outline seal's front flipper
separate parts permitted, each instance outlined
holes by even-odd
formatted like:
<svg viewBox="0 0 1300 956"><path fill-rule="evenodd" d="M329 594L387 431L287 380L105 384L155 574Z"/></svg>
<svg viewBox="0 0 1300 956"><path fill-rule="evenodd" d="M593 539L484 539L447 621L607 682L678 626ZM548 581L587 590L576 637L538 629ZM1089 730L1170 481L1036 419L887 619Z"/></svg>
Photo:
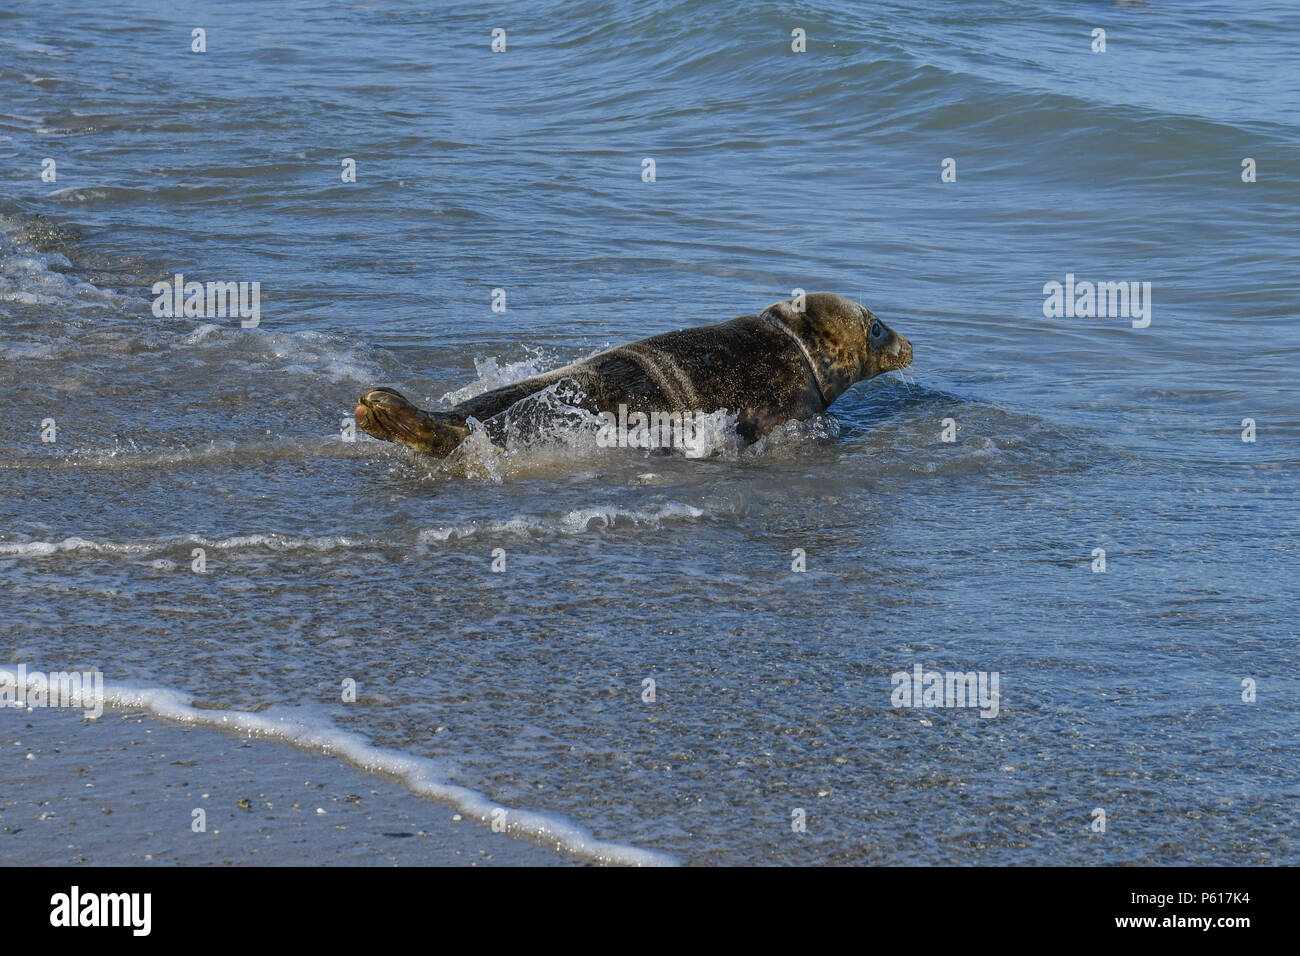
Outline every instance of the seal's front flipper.
<svg viewBox="0 0 1300 956"><path fill-rule="evenodd" d="M432 412L421 410L394 389L381 387L369 391L362 396L355 410L356 423L362 430L376 438L395 442L423 453L437 457L445 457L470 433L464 417L453 413Z"/></svg>

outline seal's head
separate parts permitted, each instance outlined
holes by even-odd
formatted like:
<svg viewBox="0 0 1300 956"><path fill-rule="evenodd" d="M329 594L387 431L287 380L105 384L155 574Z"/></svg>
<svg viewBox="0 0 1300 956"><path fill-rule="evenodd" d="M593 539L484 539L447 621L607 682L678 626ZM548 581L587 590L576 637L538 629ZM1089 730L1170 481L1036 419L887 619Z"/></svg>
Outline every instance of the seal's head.
<svg viewBox="0 0 1300 956"><path fill-rule="evenodd" d="M828 405L856 382L873 377L883 372L905 368L912 362L912 344L877 318L870 310L848 298L832 293L811 293L803 296L802 311L798 299L785 300L769 307L760 316L764 321L781 326L798 339L813 370Z"/></svg>
<svg viewBox="0 0 1300 956"><path fill-rule="evenodd" d="M358 427L375 438L395 442L423 453L443 457L456 447L470 431L463 420L455 415L423 411L394 389L380 386L362 395L354 413Z"/></svg>

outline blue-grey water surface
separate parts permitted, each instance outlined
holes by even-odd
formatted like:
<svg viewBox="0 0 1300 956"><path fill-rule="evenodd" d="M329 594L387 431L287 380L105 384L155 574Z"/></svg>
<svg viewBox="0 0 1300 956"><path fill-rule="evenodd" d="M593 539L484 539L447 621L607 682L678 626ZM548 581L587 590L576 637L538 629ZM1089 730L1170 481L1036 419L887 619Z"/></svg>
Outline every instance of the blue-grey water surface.
<svg viewBox="0 0 1300 956"><path fill-rule="evenodd" d="M606 3L68 3L0 9L0 649L0 663L101 668L109 680L180 689L209 707L311 712L386 747L450 762L457 781L504 804L557 814L612 840L698 863L1296 863L1300 797L1296 574L1300 445L1299 15L1292 3ZM467 454L448 466L340 429L363 389L393 384L427 407L639 337L758 311L798 288L836 291L861 301L915 344L915 368L855 387L825 418L746 449L725 439L704 459L589 449L574 441ZM891 673L925 669L999 672L1000 713L892 707ZM179 272L189 280L261 282L261 320L154 317L150 286ZM1151 282L1151 320L1044 317L1044 283L1083 280ZM339 702L344 678L359 682L358 702Z"/></svg>

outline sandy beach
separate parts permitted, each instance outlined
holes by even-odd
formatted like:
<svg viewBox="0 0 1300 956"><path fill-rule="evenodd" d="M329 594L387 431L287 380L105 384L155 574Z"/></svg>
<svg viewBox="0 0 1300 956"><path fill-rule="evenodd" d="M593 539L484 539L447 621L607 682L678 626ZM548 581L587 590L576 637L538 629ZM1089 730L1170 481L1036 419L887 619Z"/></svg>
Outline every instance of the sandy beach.
<svg viewBox="0 0 1300 956"><path fill-rule="evenodd" d="M76 710L0 708L0 745L5 772L0 797L0 849L8 865L404 865L411 866L556 865L574 862L545 848L501 834L457 815L454 810L416 796L386 778L363 772L338 759L309 753L275 741L241 738L212 729L164 722L140 712L108 710L96 721ZM195 809L204 810L205 832L194 832Z"/></svg>

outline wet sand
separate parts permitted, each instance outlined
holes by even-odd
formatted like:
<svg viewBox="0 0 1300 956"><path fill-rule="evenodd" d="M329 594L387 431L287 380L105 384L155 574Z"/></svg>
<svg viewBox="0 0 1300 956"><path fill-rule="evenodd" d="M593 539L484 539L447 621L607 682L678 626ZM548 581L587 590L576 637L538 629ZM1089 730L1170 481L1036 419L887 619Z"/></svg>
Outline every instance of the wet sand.
<svg viewBox="0 0 1300 956"><path fill-rule="evenodd" d="M455 810L415 796L384 777L364 773L341 761L271 741L240 738L207 728L168 723L139 712L106 711L99 720L86 719L80 711L4 708L0 710L0 761L4 767L4 784L0 794L0 857L9 865L394 865L413 866L556 865L574 862L545 848L494 832L476 822L454 819ZM196 808L204 811L206 832L193 831Z"/></svg>

